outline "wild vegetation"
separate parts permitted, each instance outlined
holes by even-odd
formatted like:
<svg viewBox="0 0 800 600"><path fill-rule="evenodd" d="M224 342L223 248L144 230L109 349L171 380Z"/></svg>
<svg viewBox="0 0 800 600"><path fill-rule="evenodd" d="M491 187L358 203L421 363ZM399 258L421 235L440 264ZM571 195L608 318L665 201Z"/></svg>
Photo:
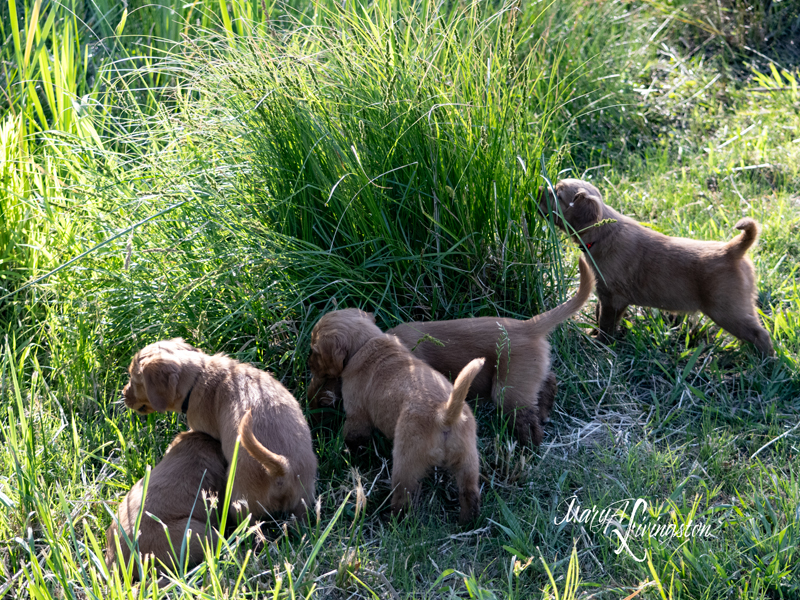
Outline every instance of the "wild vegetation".
<svg viewBox="0 0 800 600"><path fill-rule="evenodd" d="M0 323L3 329L0 386L0 598L130 598L130 574L106 570L101 549L115 503L158 459L184 422L181 416L134 416L118 400L132 353L157 338L181 336L208 352L222 351L271 371L305 404L309 331L324 311L354 305L374 312L383 328L408 320L493 315L524 317L548 309L574 292L577 252L536 211L537 188L568 174L592 179L612 206L667 234L726 241L741 216L753 216L764 228L754 252L761 314L778 354L767 360L699 315L675 318L646 308L631 312L619 339L607 347L593 339L594 303L552 336L554 366L560 382L555 412L541 448L519 447L503 417L478 403L483 508L473 529L458 528L456 487L441 471L427 478L418 511L400 522L388 517L390 443L379 437L364 456L345 452L336 414L312 431L320 463L317 516L307 528L281 522L240 525L199 568L156 581L146 564L140 593L160 597L683 598L795 598L800 594L799 369L800 141L799 3L795 1L498 2L401 0L362 3L334 0L125 3L39 0L0 0ZM647 523L703 523L709 534L676 539L652 534L631 541L628 554L615 530L564 520L572 497L584 508L621 507L624 500L647 499Z"/></svg>

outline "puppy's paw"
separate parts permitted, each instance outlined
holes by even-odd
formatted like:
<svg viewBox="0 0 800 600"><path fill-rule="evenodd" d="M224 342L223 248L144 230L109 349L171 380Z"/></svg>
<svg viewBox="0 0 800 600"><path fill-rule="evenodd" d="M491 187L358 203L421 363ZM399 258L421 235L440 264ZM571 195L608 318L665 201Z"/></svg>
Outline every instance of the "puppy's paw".
<svg viewBox="0 0 800 600"><path fill-rule="evenodd" d="M408 514L412 506L412 500L410 495L405 491L396 490L392 493L391 510L391 514L399 520L405 518Z"/></svg>
<svg viewBox="0 0 800 600"><path fill-rule="evenodd" d="M540 446L543 438L543 432L540 420L539 411L533 408L523 408L517 410L515 414L515 425L514 423L515 434L520 443L524 445Z"/></svg>
<svg viewBox="0 0 800 600"><path fill-rule="evenodd" d="M615 336L604 331L598 328L593 328L590 333L590 336L594 337L597 341L605 345L611 345L615 340Z"/></svg>
<svg viewBox="0 0 800 600"><path fill-rule="evenodd" d="M345 445L352 455L353 454L368 446L370 440L369 436L351 435L344 438Z"/></svg>
<svg viewBox="0 0 800 600"><path fill-rule="evenodd" d="M480 494L478 489L470 489L460 494L460 502L461 508L459 516L459 526L466 526L477 520L480 512Z"/></svg>

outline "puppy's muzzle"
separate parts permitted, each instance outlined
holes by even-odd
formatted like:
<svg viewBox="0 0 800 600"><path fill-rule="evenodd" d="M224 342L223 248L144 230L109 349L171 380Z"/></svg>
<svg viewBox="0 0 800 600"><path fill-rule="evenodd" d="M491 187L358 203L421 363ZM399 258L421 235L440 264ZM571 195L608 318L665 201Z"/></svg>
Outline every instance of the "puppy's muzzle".
<svg viewBox="0 0 800 600"><path fill-rule="evenodd" d="M142 403L137 406L138 402L135 398L130 397L131 393L131 385L130 382L124 386L122 390L122 402L130 409L140 415L145 416L154 411L147 403Z"/></svg>

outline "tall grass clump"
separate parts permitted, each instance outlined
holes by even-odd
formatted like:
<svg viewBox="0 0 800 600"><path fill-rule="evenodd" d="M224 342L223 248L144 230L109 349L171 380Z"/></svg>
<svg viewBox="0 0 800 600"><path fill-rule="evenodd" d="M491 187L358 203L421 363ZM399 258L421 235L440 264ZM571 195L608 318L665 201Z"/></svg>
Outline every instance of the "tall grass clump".
<svg viewBox="0 0 800 600"><path fill-rule="evenodd" d="M107 125L124 152L99 151L90 198L108 213L106 238L159 214L84 261L80 295L92 301L69 309L109 311L103 341L127 353L146 336L181 334L214 347L240 348L253 341L254 360L266 360L286 339L307 334L317 310L332 306L357 305L376 310L384 324L415 317L432 318L472 314L531 315L566 293L564 273L535 209L542 162L553 175L568 158L566 131L570 117L564 107L581 70L559 72L559 56L542 47L522 55L518 49L523 27L516 4L490 10L480 1L446 6L421 3L376 4L345 10L319 3L314 14L295 13L264 33L263 23L238 20L221 32L198 31L152 68L174 77L169 99L153 117L137 118L138 98L126 92L128 79L115 81L117 127Z"/></svg>
<svg viewBox="0 0 800 600"><path fill-rule="evenodd" d="M57 206L63 204L64 179L69 179L75 166L72 157L48 147L47 136L49 131L60 131L84 143L103 146L92 122L81 118L83 108L96 102L97 80L93 75L95 65L88 46L82 39L83 26L75 12L76 4L44 3L40 0L27 5L13 1L4 2L0 14L0 36L3 40L0 56L3 66L0 77L3 93L0 97L0 295L4 295L53 260L53 255L44 246L48 228L55 224Z"/></svg>

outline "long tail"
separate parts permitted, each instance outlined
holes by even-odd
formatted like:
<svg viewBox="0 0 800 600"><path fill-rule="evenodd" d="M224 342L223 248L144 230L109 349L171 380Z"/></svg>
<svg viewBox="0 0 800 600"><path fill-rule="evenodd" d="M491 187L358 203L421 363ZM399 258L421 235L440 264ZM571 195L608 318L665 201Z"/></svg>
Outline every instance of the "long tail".
<svg viewBox="0 0 800 600"><path fill-rule="evenodd" d="M576 295L560 305L546 312L531 318L526 322L532 327L528 331L530 335L545 335L549 333L559 324L578 312L588 299L594 287L595 278L591 269L584 256L579 258L579 269L580 277L579 288Z"/></svg>
<svg viewBox="0 0 800 600"><path fill-rule="evenodd" d="M453 389L446 405L443 409L444 416L443 420L446 427L450 427L457 421L461 414L468 391L472 382L484 365L485 358L476 358L466 365L461 371L457 377L454 384Z"/></svg>
<svg viewBox="0 0 800 600"><path fill-rule="evenodd" d="M264 466L271 476L276 477L286 476L290 469L289 461L283 456L275 453L266 448L255 436L252 431L251 424L251 413L249 410L240 423L239 428L239 434L241 443L250 455Z"/></svg>
<svg viewBox="0 0 800 600"><path fill-rule="evenodd" d="M726 244L725 249L727 255L733 258L742 258L747 251L757 240L759 233L759 226L757 222L751 218L745 217L736 224L735 228L742 231L742 233Z"/></svg>

